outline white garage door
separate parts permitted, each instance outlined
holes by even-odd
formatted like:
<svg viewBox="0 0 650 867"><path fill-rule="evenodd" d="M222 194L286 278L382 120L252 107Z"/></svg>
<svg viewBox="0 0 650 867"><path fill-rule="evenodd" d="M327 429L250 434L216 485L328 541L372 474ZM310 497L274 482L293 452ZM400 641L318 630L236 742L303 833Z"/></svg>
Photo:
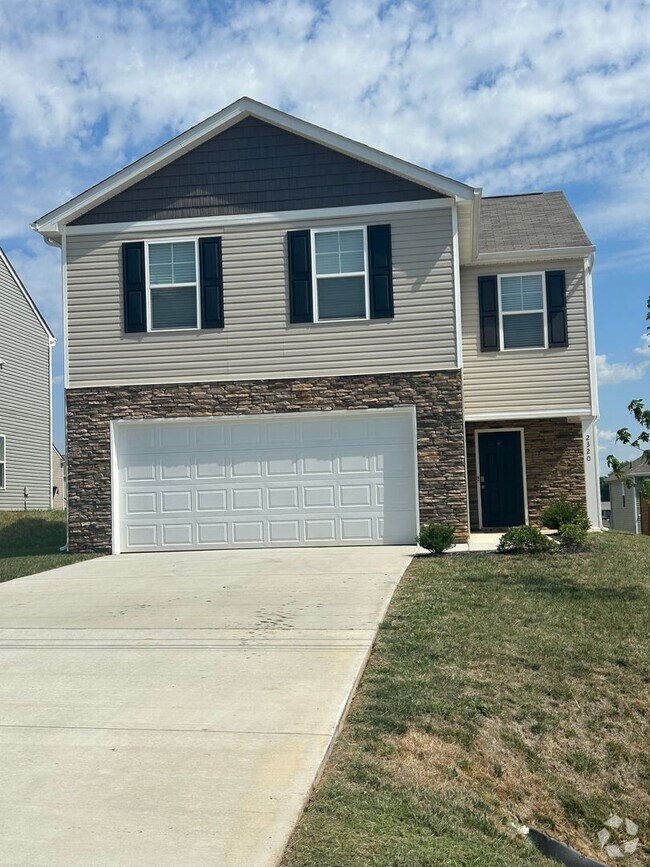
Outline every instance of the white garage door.
<svg viewBox="0 0 650 867"><path fill-rule="evenodd" d="M118 483L116 494L117 549L124 552L235 547L349 545L413 543L417 530L414 413L408 410L279 415L162 422L116 423L114 427Z"/></svg>

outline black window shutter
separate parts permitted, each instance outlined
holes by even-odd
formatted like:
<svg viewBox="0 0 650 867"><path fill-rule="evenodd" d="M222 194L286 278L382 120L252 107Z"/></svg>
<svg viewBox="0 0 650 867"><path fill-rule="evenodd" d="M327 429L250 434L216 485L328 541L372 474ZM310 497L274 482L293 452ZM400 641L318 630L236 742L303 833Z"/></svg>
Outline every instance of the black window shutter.
<svg viewBox="0 0 650 867"><path fill-rule="evenodd" d="M547 305L548 339L549 347L568 347L568 334L566 304L566 284L565 271L548 271L546 275L546 293Z"/></svg>
<svg viewBox="0 0 650 867"><path fill-rule="evenodd" d="M500 342L498 316L497 276L482 276L478 278L479 296L480 325L481 351L500 351Z"/></svg>
<svg viewBox="0 0 650 867"><path fill-rule="evenodd" d="M199 238L200 285L201 301L201 329L215 329L224 328L223 293L222 245L220 237Z"/></svg>
<svg viewBox="0 0 650 867"><path fill-rule="evenodd" d="M310 230L289 231L287 235L288 257L288 269L290 304L290 322L295 323L313 322L312 283L311 245Z"/></svg>
<svg viewBox="0 0 650 867"><path fill-rule="evenodd" d="M122 244L123 286L124 308L124 329L126 333L146 331L146 291L144 242L132 242Z"/></svg>
<svg viewBox="0 0 650 867"><path fill-rule="evenodd" d="M392 266L391 225L374 225L367 228L368 251L369 261L370 318L390 318L394 317Z"/></svg>

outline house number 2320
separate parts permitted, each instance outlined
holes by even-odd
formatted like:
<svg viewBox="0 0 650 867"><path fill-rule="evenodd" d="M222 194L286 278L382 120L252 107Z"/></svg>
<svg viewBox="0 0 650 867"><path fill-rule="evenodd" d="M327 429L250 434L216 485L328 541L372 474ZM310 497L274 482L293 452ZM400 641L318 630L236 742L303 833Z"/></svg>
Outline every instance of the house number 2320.
<svg viewBox="0 0 650 867"><path fill-rule="evenodd" d="M592 460L592 439L590 434L586 434L585 439L585 458L588 463Z"/></svg>

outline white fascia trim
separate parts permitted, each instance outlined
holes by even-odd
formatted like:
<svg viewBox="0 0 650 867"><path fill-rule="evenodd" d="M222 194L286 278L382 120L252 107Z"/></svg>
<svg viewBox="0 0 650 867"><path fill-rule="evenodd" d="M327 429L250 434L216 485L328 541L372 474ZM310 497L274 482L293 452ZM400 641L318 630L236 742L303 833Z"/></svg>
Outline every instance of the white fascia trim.
<svg viewBox="0 0 650 867"><path fill-rule="evenodd" d="M599 405L597 373L596 348L592 274L595 258L593 251L589 256L585 257L583 270L585 287L587 326L588 358L590 385L590 396L593 415L599 418Z"/></svg>
<svg viewBox="0 0 650 867"><path fill-rule="evenodd" d="M518 251L505 251L479 254L471 264L472 266L493 263L528 261L532 259L537 260L547 260L573 258L582 258L595 252L595 248L592 244L587 246L547 248L534 248Z"/></svg>
<svg viewBox="0 0 650 867"><path fill-rule="evenodd" d="M454 203L452 210L452 257L454 292L454 311L455 331L456 353L456 365L459 369L463 366L462 343L461 295L460 263L459 246L459 233L457 205Z"/></svg>
<svg viewBox="0 0 650 867"><path fill-rule="evenodd" d="M36 305L1 247L0 250L0 259L6 267L10 275L19 289L22 293L39 322L48 337L50 348L56 344L56 339Z"/></svg>
<svg viewBox="0 0 650 867"><path fill-rule="evenodd" d="M463 419L467 422L512 421L527 419L559 418L566 417L594 418L590 408L586 408L578 409L570 408L568 409L512 410L507 412L489 413L466 413Z"/></svg>
<svg viewBox="0 0 650 867"><path fill-rule="evenodd" d="M344 219L350 217L433 210L454 206L453 198L438 199L327 208L307 209L275 212L158 220L71 226L64 228L68 236L108 234L138 234L150 231L156 231L210 228L218 228L230 226L280 223L300 221L310 222L322 219Z"/></svg>
<svg viewBox="0 0 650 867"><path fill-rule="evenodd" d="M390 172L446 195L470 200L474 194L474 188L375 149L295 117L246 97L242 97L235 102L86 191L32 223L32 228L42 234L60 231L60 227L174 160L208 139L247 117L252 116L374 166Z"/></svg>

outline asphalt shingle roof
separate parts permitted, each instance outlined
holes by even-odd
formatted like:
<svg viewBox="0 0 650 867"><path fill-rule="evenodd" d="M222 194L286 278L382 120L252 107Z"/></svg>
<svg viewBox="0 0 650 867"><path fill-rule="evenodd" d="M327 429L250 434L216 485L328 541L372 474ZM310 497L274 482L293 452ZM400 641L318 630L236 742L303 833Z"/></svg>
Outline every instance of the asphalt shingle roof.
<svg viewBox="0 0 650 867"><path fill-rule="evenodd" d="M590 241L563 193L559 191L554 192L492 197L484 197L481 202L479 253L510 252L531 249L545 249L591 245Z"/></svg>

